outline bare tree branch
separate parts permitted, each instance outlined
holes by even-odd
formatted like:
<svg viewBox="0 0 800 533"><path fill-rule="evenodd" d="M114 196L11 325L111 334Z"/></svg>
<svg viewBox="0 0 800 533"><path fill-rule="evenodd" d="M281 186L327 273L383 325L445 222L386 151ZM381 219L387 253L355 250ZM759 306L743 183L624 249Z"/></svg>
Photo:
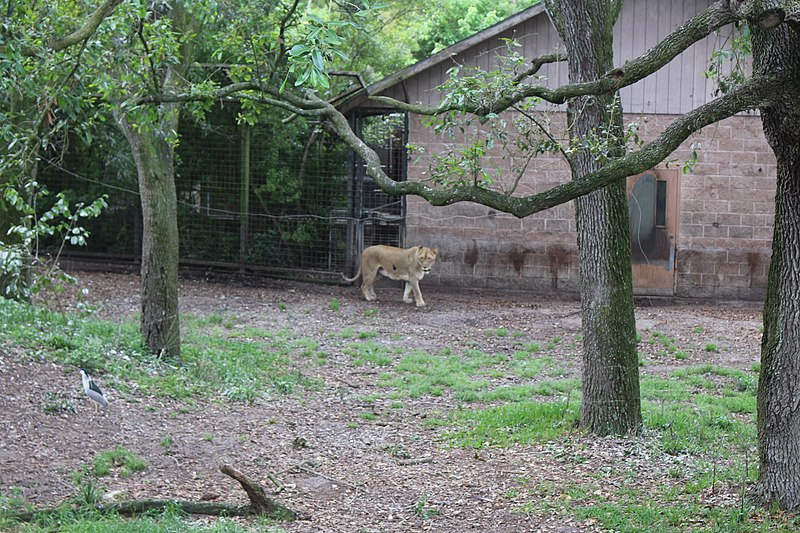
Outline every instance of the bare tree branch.
<svg viewBox="0 0 800 533"><path fill-rule="evenodd" d="M628 176L638 174L662 162L693 133L708 125L746 110L769 105L773 94L779 94L787 82L779 77L756 76L732 91L679 117L655 139L634 152L610 162L600 170L538 194L519 197L475 185L449 189L436 188L420 181L395 182L382 170L379 155L353 132L345 116L332 104L318 97L310 90L304 97L256 82L245 82L233 84L205 93L165 94L145 97L138 100L137 104L218 100L231 98L248 99L269 105L274 105L301 116L314 116L326 119L339 136L365 161L367 174L375 180L382 190L392 194L421 196L433 205L441 206L468 201L478 203L522 218L566 202Z"/></svg>
<svg viewBox="0 0 800 533"><path fill-rule="evenodd" d="M478 186L465 186L455 189L438 189L421 182L395 182L382 171L379 156L351 131L344 116L329 104L317 99L328 107L324 114L338 133L366 163L366 171L378 184L382 190L394 194L414 194L422 197L433 205L448 205L466 201L475 202L522 218L566 202L628 176L638 174L660 163L693 133L708 125L746 110L767 105L771 94L779 93L786 82L778 78L755 77L749 80L728 94L701 106L678 118L671 124L654 140L646 144L639 150L612 161L600 170L535 195L514 197Z"/></svg>
<svg viewBox="0 0 800 533"><path fill-rule="evenodd" d="M122 0L106 0L103 4L94 11L87 19L82 26L73 32L63 37L52 39L47 46L53 50L58 51L86 40L93 34L106 17L108 17L118 5L122 3Z"/></svg>
<svg viewBox="0 0 800 533"><path fill-rule="evenodd" d="M134 101L132 105L140 105L166 103L183 103L205 101L249 100L270 106L279 107L297 115L309 117L322 115L326 109L326 102L319 99L306 99L287 91L281 92L280 89L264 83L250 81L231 84L206 92L170 93L161 93L144 96Z"/></svg>
<svg viewBox="0 0 800 533"><path fill-rule="evenodd" d="M560 53L555 53L553 54L548 54L537 57L531 60L531 66L526 70L521 72L515 77L513 81L518 84L527 78L535 74L539 71L541 67L547 64L564 61L566 61L566 56Z"/></svg>

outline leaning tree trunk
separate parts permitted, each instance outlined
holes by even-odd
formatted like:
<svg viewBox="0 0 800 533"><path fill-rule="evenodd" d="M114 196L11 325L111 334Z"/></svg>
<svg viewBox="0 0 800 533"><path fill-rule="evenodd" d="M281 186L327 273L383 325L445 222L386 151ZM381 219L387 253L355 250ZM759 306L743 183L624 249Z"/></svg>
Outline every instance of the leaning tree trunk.
<svg viewBox="0 0 800 533"><path fill-rule="evenodd" d="M641 428L638 362L632 284L628 212L624 181L620 181L576 200L576 219L578 238L584 352L583 356L581 426L594 434L636 434ZM567 2L547 0L548 10L567 50L570 83L595 80L613 68L612 31L620 3L594 0L578 0ZM581 147L570 162L574 179L599 169L603 164L604 152L611 157L624 154L622 136L622 112L618 94L577 98L570 101L567 110L570 139L576 141L596 139L595 149Z"/></svg>
<svg viewBox="0 0 800 533"><path fill-rule="evenodd" d="M800 510L800 378L800 246L800 103L800 34L785 24L771 31L753 29L754 71L765 73L775 72L779 69L786 73L787 85L780 101L761 111L764 131L777 159L777 184L771 266L769 272L766 298L763 315L764 327L761 352L761 366L757 402L759 463L758 494L768 506L777 502L782 509Z"/></svg>
<svg viewBox="0 0 800 533"><path fill-rule="evenodd" d="M170 118L154 123L139 121L139 126L134 129L128 116L118 115L117 119L130 145L137 170L141 200L143 225L141 271L141 331L149 349L155 353L176 357L180 357L180 334L178 308L178 271L179 251L173 145L168 136L177 129L177 109L161 109L159 114Z"/></svg>

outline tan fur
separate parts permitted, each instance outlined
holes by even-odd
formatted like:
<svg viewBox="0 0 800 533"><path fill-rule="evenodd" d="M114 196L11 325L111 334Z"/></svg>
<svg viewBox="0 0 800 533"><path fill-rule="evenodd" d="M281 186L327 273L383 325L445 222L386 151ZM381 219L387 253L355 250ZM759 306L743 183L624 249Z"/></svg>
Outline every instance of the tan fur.
<svg viewBox="0 0 800 533"><path fill-rule="evenodd" d="M411 292L413 291L416 306L421 307L426 305L421 293L418 282L429 272L435 261L438 250L420 246L416 246L406 249L383 245L375 245L367 248L363 251L358 272L353 278L347 278L343 276L346 281L352 282L362 276L361 292L369 302L377 299L373 287L374 282L382 275L392 279L405 281L403 301L407 303L411 302Z"/></svg>

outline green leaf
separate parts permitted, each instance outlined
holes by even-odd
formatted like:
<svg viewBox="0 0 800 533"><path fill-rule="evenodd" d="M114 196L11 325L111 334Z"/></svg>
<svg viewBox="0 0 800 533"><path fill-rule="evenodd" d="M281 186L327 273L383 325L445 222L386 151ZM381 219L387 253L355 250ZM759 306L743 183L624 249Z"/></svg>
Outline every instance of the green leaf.
<svg viewBox="0 0 800 533"><path fill-rule="evenodd" d="M313 63L317 70L321 72L325 70L325 65L323 56L320 50L316 49L311 54L312 59Z"/></svg>
<svg viewBox="0 0 800 533"><path fill-rule="evenodd" d="M310 49L309 45L303 44L297 44L292 47L289 51L289 56L296 57L307 53Z"/></svg>

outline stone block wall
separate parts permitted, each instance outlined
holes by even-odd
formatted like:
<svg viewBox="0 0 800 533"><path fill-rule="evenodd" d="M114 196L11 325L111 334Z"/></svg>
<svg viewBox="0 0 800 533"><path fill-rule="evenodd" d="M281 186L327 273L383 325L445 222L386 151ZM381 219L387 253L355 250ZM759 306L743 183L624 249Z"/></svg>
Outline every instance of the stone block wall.
<svg viewBox="0 0 800 533"><path fill-rule="evenodd" d="M676 247L675 295L723 299L762 299L765 291L771 244L776 168L774 157L764 138L759 116L736 116L703 130L685 142L662 166L681 166L696 149L699 157L692 172L679 175L679 226ZM476 204L462 203L444 207L433 207L420 198L408 197L406 245L420 244L440 248L439 262L425 283L462 287L524 289L545 292L576 292L579 287L573 202L521 219ZM544 156L533 160L517 189L518 194L540 192L569 179L569 170L560 158ZM444 140L422 125L418 118L411 117L409 142L424 147L426 154L435 153L446 146ZM626 116L626 122L639 121L641 138L651 140L676 117L664 115ZM429 178L429 158L412 154L409 159L409 180Z"/></svg>

